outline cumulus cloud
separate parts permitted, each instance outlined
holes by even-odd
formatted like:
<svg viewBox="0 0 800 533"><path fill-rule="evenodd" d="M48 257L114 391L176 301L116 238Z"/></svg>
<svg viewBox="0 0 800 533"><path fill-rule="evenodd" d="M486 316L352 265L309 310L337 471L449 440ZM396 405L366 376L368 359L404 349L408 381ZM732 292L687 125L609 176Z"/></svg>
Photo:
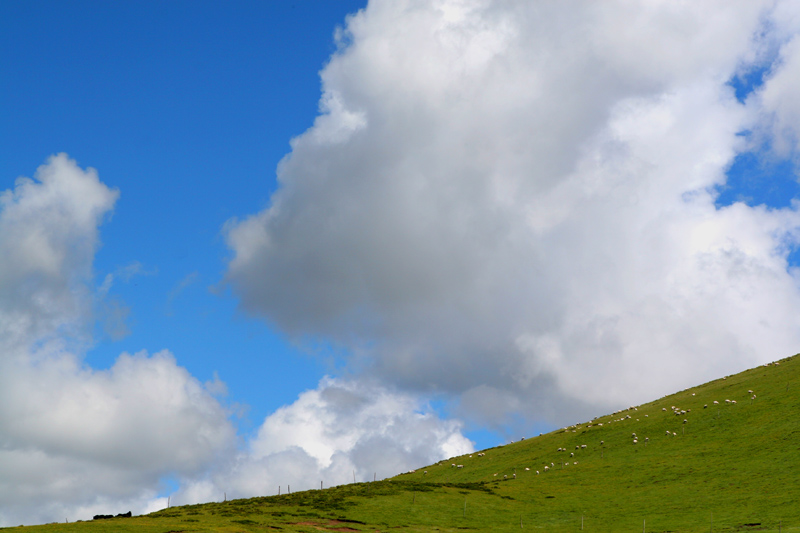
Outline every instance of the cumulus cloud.
<svg viewBox="0 0 800 533"><path fill-rule="evenodd" d="M94 169L83 170L64 154L54 156L36 172L35 179L19 178L14 189L0 193L0 525L86 518L95 513L141 511L153 503L162 477L196 475L234 445L234 433L226 412L212 394L175 361L170 352L122 354L110 369L98 372L83 365L81 355L92 340L88 335L92 318L92 263L98 244L98 227L112 209L118 193L101 183Z"/></svg>
<svg viewBox="0 0 800 533"><path fill-rule="evenodd" d="M315 389L302 393L294 403L281 408L266 418L246 449L216 471L201 479L186 483L172 499L178 503L219 500L225 494L231 498L277 493L279 485L284 494L290 486L292 491L305 490L326 486L350 483L355 479L360 482L383 478L473 450L473 444L461 434L461 423L454 420L443 420L414 395L388 389L374 382L344 380L325 377Z"/></svg>
<svg viewBox="0 0 800 533"><path fill-rule="evenodd" d="M740 132L777 124L780 131L796 131L796 33L785 2L592 2L520 3L450 0L427 2L378 0L351 18L339 33L340 49L321 72L323 92L320 117L308 131L296 138L277 171L280 185L267 209L225 227L232 254L226 275L248 312L258 314L295 337L321 339L349 350L352 367L405 390L444 392L474 416L494 423L513 413L559 421L635 402L796 352L800 340L798 276L786 259L797 243L800 220L796 205L782 210L739 203L719 209L714 196L735 156L750 147ZM772 47L781 55L755 98L737 102L728 80L759 62L768 61Z"/></svg>

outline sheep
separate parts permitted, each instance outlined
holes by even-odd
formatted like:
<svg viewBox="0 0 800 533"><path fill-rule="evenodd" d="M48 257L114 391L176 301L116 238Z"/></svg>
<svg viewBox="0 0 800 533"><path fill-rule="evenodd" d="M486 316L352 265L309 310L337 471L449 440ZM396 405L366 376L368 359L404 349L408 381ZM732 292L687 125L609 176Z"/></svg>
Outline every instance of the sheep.
<svg viewBox="0 0 800 533"><path fill-rule="evenodd" d="M715 400L714 399L713 404L715 404L715 405L719 404L719 402Z"/></svg>
<svg viewBox="0 0 800 533"><path fill-rule="evenodd" d="M541 474L540 473L537 469L536 474L537 475Z"/></svg>
<svg viewBox="0 0 800 533"><path fill-rule="evenodd" d="M544 469L545 473L547 470L548 472L550 468L549 466L545 466Z"/></svg>
<svg viewBox="0 0 800 533"><path fill-rule="evenodd" d="M457 468L463 468L463 465L459 465L461 464L457 465Z"/></svg>
<svg viewBox="0 0 800 533"><path fill-rule="evenodd" d="M587 445L581 445L582 450L583 449L586 449L587 447Z"/></svg>
<svg viewBox="0 0 800 533"><path fill-rule="evenodd" d="M525 471L529 471L531 469L527 467L526 466Z"/></svg>
<svg viewBox="0 0 800 533"><path fill-rule="evenodd" d="M505 474L503 478L506 479L509 477L506 475Z"/></svg>
<svg viewBox="0 0 800 533"><path fill-rule="evenodd" d="M574 455L575 454L571 452L570 455L570 457L573 457Z"/></svg>

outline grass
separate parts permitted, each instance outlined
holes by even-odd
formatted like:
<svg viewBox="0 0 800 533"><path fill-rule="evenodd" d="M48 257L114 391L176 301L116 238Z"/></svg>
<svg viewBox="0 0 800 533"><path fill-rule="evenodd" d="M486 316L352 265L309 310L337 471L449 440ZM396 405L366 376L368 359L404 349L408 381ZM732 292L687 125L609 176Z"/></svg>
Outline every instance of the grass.
<svg viewBox="0 0 800 533"><path fill-rule="evenodd" d="M139 532L143 533L284 531L289 532L348 531L507 531L523 529L562 532L584 531L713 532L800 532L800 356L796 356L667 396L656 401L537 437L465 456L449 459L385 481L353 484L286 495L171 508L140 517L5 529L28 532ZM675 415L672 406L687 413Z"/></svg>

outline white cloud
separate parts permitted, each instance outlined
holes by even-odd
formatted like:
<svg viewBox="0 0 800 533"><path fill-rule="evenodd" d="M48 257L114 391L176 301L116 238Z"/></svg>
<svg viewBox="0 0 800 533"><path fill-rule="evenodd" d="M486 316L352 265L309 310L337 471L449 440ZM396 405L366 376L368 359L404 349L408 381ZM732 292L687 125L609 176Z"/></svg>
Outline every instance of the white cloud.
<svg viewBox="0 0 800 533"><path fill-rule="evenodd" d="M289 486L294 491L318 488L321 480L325 487L353 482L353 475L358 482L380 479L473 450L472 443L461 434L461 424L453 420L442 420L414 395L389 390L375 383L324 378L316 389L302 393L294 403L281 408L267 417L248 447L229 463L205 478L187 483L173 499L177 504L220 500L226 493L228 498L247 497L277 493L279 485L285 494Z"/></svg>
<svg viewBox="0 0 800 533"><path fill-rule="evenodd" d="M494 423L513 412L560 421L635 402L793 353L800 342L800 294L796 274L787 268L787 253L797 242L800 217L795 207L778 210L737 204L717 210L713 192L738 152L748 148L739 133L771 121L771 109L793 126L794 52L791 36L800 30L774 18L788 8L768 2L638 3L609 2L519 3L444 0L437 2L375 1L347 22L341 48L321 73L327 113L292 143L292 151L278 166L279 188L267 209L225 228L233 255L226 275L248 312L259 314L293 336L321 338L350 350L354 367L405 390L446 392L473 415ZM767 58L766 43L781 41L783 58L763 88L763 104L737 102L727 81L749 63Z"/></svg>
<svg viewBox="0 0 800 533"><path fill-rule="evenodd" d="M92 322L92 263L98 243L98 226L113 207L118 194L100 182L94 169L82 170L64 154L52 157L38 170L35 179L19 178L14 189L0 193L0 525L83 519L98 513L139 512L152 505L162 477L170 475L193 475L203 471L234 444L234 433L226 412L209 391L178 364L169 352L122 354L108 371L94 371L81 363L81 354L91 340L86 332Z"/></svg>

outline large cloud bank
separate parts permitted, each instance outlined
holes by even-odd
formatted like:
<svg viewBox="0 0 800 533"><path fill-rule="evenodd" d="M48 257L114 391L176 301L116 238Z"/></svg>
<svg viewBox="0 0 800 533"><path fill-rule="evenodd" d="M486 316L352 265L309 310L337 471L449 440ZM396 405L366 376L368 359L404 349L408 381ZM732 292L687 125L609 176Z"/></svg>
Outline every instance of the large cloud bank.
<svg viewBox="0 0 800 533"><path fill-rule="evenodd" d="M212 393L225 387L219 383L202 384L180 365L170 352L121 354L110 369L98 371L82 363L82 356L91 346L90 327L101 301L113 280L108 275L99 289L93 289L92 263L99 241L99 226L111 211L119 194L102 183L93 169L83 170L64 154L51 157L32 179L19 178L14 189L0 193L0 526L90 518L94 515L132 511L137 514L166 507L167 497L159 496L166 478L180 483L172 502L195 503L220 499L225 495L247 497L275 493L279 484L293 485L295 490L313 488L320 479L331 485L351 481L355 472L364 481L368 472L383 477L473 449L456 421L443 421L415 397L381 387L325 378L317 389L303 393L297 401L268 417L255 438L239 444L227 410Z"/></svg>
<svg viewBox="0 0 800 533"><path fill-rule="evenodd" d="M339 34L340 48L323 70L321 111L312 128L292 141L292 150L277 168L280 186L266 209L226 227L232 255L226 275L247 309L296 337L322 340L347 349L355 369L407 390L445 393L478 419L501 421L514 412L558 422L640 400L797 352L800 347L800 295L797 272L788 267L787 256L797 243L800 220L796 205L781 210L743 204L716 207L717 192L737 154L771 145L779 158L795 154L800 118L796 96L800 91L800 19L794 2L526 2L377 0L351 18ZM766 67L764 82L742 102L738 101L729 80Z"/></svg>

